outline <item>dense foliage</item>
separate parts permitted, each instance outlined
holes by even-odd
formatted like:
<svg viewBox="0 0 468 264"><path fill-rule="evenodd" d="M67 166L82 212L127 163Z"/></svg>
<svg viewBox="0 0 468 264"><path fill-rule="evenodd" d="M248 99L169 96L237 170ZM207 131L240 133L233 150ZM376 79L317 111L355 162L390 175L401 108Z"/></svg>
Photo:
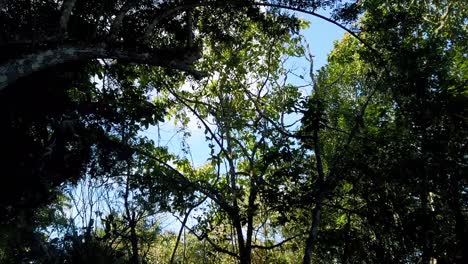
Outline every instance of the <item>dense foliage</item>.
<svg viewBox="0 0 468 264"><path fill-rule="evenodd" d="M0 164L3 173L0 188L0 263L404 263L468 263L468 122L467 5L462 1L318 1L219 1L215 0L147 1L36 0L26 1L0 0ZM347 31L328 56L328 63L318 70L313 67L314 58L301 31L310 25L295 16L298 11L317 16ZM177 149L160 142L179 137ZM168 139L163 127L170 123L174 134ZM189 143L194 138L205 145L195 150ZM164 217L179 221L177 225L165 226ZM297 60L308 63L306 70L294 65ZM193 163L193 157L204 160L202 164ZM326 9L329 18L316 12Z"/></svg>

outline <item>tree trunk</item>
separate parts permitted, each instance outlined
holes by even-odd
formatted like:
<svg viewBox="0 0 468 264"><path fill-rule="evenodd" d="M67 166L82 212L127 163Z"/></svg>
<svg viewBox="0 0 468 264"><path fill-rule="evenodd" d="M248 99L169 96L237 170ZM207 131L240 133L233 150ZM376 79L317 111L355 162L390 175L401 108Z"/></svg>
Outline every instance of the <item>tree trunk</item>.
<svg viewBox="0 0 468 264"><path fill-rule="evenodd" d="M76 2L76 0L65 0L62 5L62 15L61 15L59 24L60 28L60 34L66 37L67 33L69 19Z"/></svg>
<svg viewBox="0 0 468 264"><path fill-rule="evenodd" d="M138 236L136 232L137 220L136 216L135 211L131 210L129 202L130 188L131 163L130 158L127 161L126 183L125 188L124 199L125 219L127 220L130 230L130 234L131 254L130 263L135 264L139 264ZM122 133L122 142L128 142L127 136L123 130Z"/></svg>
<svg viewBox="0 0 468 264"><path fill-rule="evenodd" d="M377 261L381 261L383 263L390 263L391 261L387 257L385 243L382 241L384 241L380 232L382 231L378 230L375 232L375 238L376 236L375 243L375 253L376 259Z"/></svg>
<svg viewBox="0 0 468 264"><path fill-rule="evenodd" d="M345 227L345 235L344 240L343 253L341 259L342 264L346 264L349 262L349 258L352 253L350 250L350 246L351 226L351 218L350 213L347 213L347 221Z"/></svg>
<svg viewBox="0 0 468 264"><path fill-rule="evenodd" d="M319 117L317 116L315 120L313 135L313 139L314 149L316 161L316 168L318 176L317 182L318 186L318 192L315 206L312 212L312 222L306 243L303 260L303 264L310 264L312 260L312 256L313 248L315 244L317 237L321 220L321 210L325 192L325 176L323 167L323 163L321 155L321 151L319 137ZM317 87L314 83L314 86L317 92Z"/></svg>
<svg viewBox="0 0 468 264"><path fill-rule="evenodd" d="M240 259L240 264L251 264L251 254L247 252L243 252L245 253L241 254Z"/></svg>
<svg viewBox="0 0 468 264"><path fill-rule="evenodd" d="M322 202L320 198L320 201L317 201L316 205L313 210L312 214L313 214L312 224L309 231L308 236L306 243L303 260L303 264L308 264L312 263L312 259L313 247L314 246L316 241L320 223L321 219L321 212Z"/></svg>
<svg viewBox="0 0 468 264"><path fill-rule="evenodd" d="M232 153L233 153L230 130L229 126L226 130L226 144L227 158L229 167L229 171L227 175L231 190L233 194L232 198L233 200L233 206L236 211L233 216L233 222L235 227L238 240L238 246L240 261L241 264L251 264L251 248L248 235L245 240L243 234L242 224L238 202L239 196L239 191L237 187L236 174L234 161ZM247 221L250 222L250 215L248 215ZM248 224L248 230L249 228L249 223Z"/></svg>
<svg viewBox="0 0 468 264"><path fill-rule="evenodd" d="M432 229L431 212L429 206L429 202L428 195L429 197L428 174L428 169L429 168L425 167L421 169L423 174L422 181L422 189L420 194L421 204L423 212L422 227L423 232L423 236L422 264L430 264L433 254L432 237L431 233Z"/></svg>
<svg viewBox="0 0 468 264"><path fill-rule="evenodd" d="M133 221L132 222L130 225L130 238L131 242L132 254L131 258L130 263L134 264L138 264L140 263L139 258L138 240L138 236L136 232L136 223L137 222Z"/></svg>
<svg viewBox="0 0 468 264"><path fill-rule="evenodd" d="M241 256L241 263L246 264L250 264L251 262L252 247L253 227L253 219L256 208L255 207L255 202L257 194L257 189L254 182L251 183L251 188L249 196L247 225L246 240L244 250L245 250L244 255L244 257ZM251 181L253 181L253 173L251 173Z"/></svg>
<svg viewBox="0 0 468 264"><path fill-rule="evenodd" d="M237 241L239 251L240 261L241 264L250 264L250 257L246 256L245 243L245 242L242 231L242 227L239 215L237 211L236 214L233 218L233 222L235 227L238 243Z"/></svg>
<svg viewBox="0 0 468 264"><path fill-rule="evenodd" d="M468 263L468 250L466 250L468 247L468 231L466 227L466 222L462 212L462 207L460 203L460 196L458 188L457 183L452 183L451 190L451 196L449 200L449 204L455 218L455 229L457 244L457 252L455 257L454 255L454 263L460 264L464 263Z"/></svg>

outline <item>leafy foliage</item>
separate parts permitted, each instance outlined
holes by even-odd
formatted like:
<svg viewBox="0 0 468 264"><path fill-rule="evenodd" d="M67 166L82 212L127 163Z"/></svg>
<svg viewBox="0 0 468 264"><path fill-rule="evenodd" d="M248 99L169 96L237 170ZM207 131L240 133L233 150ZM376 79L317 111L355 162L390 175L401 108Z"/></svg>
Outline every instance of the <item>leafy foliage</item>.
<svg viewBox="0 0 468 264"><path fill-rule="evenodd" d="M468 112L466 25L467 5L462 1L211 1L10 1L0 1L0 124L0 163L4 177L0 190L0 263L192 263L360 263L467 263L467 224ZM319 8L331 9L329 22L352 26L329 55L327 65L314 72L313 57L299 32L307 24L285 10L303 11L317 16ZM143 132L170 121L181 127L181 152L176 155ZM197 167L190 160L192 154L189 144L190 128L195 123L202 131L208 150L205 163ZM178 233L165 229L161 219L170 214L182 224ZM300 57L311 65L306 74L288 64L289 57Z"/></svg>

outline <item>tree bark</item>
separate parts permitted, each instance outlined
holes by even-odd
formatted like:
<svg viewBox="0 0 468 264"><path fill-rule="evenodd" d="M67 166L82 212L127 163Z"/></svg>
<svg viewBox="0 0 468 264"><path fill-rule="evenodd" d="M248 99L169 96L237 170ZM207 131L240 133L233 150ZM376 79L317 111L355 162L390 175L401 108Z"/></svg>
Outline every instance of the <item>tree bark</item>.
<svg viewBox="0 0 468 264"><path fill-rule="evenodd" d="M255 202L257 194L257 187L256 187L254 182L251 183L251 188L249 196L248 208L247 211L248 209L247 215L248 213L246 239L244 250L245 250L244 254L244 258L242 259L243 263L248 264L252 263L251 262L252 248L252 243L253 231L254 227L253 224L253 219L255 211ZM255 180L254 179L252 171L251 174L251 181Z"/></svg>
<svg viewBox="0 0 468 264"><path fill-rule="evenodd" d="M313 129L312 142L313 144L316 162L316 169L318 177L317 179L318 191L315 206L312 212L312 221L305 247L303 260L303 264L311 264L312 258L313 248L317 239L317 237L321 220L321 214L322 204L326 190L325 185L325 173L323 167L323 162L321 154L320 138L319 134L321 114L319 108L314 115L316 115L313 120ZM312 81L313 89L315 93L315 96L319 96L319 87L315 79L313 72L313 57L308 46L307 47L310 65L309 74Z"/></svg>
<svg viewBox="0 0 468 264"><path fill-rule="evenodd" d="M111 27L111 38L112 40L116 39L120 32L122 26L123 20L129 10L133 7L139 2L135 0L127 0L119 11L114 20Z"/></svg>
<svg viewBox="0 0 468 264"><path fill-rule="evenodd" d="M175 49L157 50L151 53L147 52L135 52L119 50L110 50L100 47L85 47L67 46L43 51L33 54L27 55L18 59L8 61L0 65L0 91L12 83L21 78L42 70L68 62L88 60L98 58L120 59L135 63L146 64L171 68L187 72L198 78L202 77L201 73L191 68L190 65L202 55L196 50Z"/></svg>
<svg viewBox="0 0 468 264"><path fill-rule="evenodd" d="M131 242L132 254L130 263L134 264L138 264L140 263L139 258L138 240L138 236L136 232L136 223L133 218L130 224L130 238Z"/></svg>
<svg viewBox="0 0 468 264"><path fill-rule="evenodd" d="M242 232L242 226L240 217L238 211L232 216L233 220L233 223L235 228L238 241L237 244L238 246L240 263L243 264L250 264L249 259L250 258L246 255L245 248L245 243L244 238Z"/></svg>
<svg viewBox="0 0 468 264"><path fill-rule="evenodd" d="M303 264L308 264L312 263L312 259L313 247L315 244L321 220L321 212L322 202L320 198L320 201L318 200L312 212L313 217L312 222L311 228L309 230L308 237L306 241L306 245L304 253L303 262Z"/></svg>
<svg viewBox="0 0 468 264"><path fill-rule="evenodd" d="M131 252L130 263L135 264L140 264L139 257L138 240L138 236L136 232L137 221L135 211L130 208L129 200L130 190L131 165L130 157L126 162L127 167L126 176L126 181L124 197L124 203L125 215L124 219L128 222L128 225L130 229L130 236ZM122 141L127 142L127 136L123 130L122 133Z"/></svg>
<svg viewBox="0 0 468 264"><path fill-rule="evenodd" d="M68 24L69 19L76 2L76 0L64 0L63 4L62 5L62 13L61 15L59 24L60 28L60 34L64 37L66 37L67 36Z"/></svg>
<svg viewBox="0 0 468 264"><path fill-rule="evenodd" d="M242 223L240 213L240 209L238 204L239 192L236 181L236 175L235 166L233 158L232 142L229 124L226 128L226 150L229 169L227 175L227 179L230 184L230 188L232 193L232 201L233 207L235 211L232 216L233 223L235 227L238 240L238 246L240 261L241 264L251 264L250 255L248 251L248 247L246 244L246 240L243 235ZM229 116L224 117L230 121L226 122L230 124L231 120Z"/></svg>
<svg viewBox="0 0 468 264"><path fill-rule="evenodd" d="M422 188L420 194L421 206L423 216L421 226L422 224L423 237L422 254L421 259L423 264L430 264L433 256L433 241L431 233L432 233L432 210L428 207L430 207L429 194L430 196L429 175L429 169L426 165L422 165L421 169L422 177ZM427 137L425 132L420 133L423 135L422 142L428 142ZM422 144L422 149L423 153L428 153L425 144ZM426 159L424 159L422 163L426 163Z"/></svg>
<svg viewBox="0 0 468 264"><path fill-rule="evenodd" d="M347 214L347 221L345 227L345 231L344 242L342 258L341 257L342 264L346 264L349 262L349 258L352 253L350 250L350 241L351 223L351 219L349 211Z"/></svg>

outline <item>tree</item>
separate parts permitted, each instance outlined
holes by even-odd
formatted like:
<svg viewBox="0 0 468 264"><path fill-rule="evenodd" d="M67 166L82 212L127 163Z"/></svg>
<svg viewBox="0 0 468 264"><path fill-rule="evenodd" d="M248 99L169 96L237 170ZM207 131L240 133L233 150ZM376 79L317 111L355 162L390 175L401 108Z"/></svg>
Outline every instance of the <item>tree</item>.
<svg viewBox="0 0 468 264"><path fill-rule="evenodd" d="M183 248L183 260L210 262L295 262L352 263L365 262L388 263L463 263L467 262L467 151L466 28L466 3L449 1L308 1L192 1L111 1L67 0L20 1L2 0L0 4L0 121L2 125L0 143L0 165L8 184L0 184L0 260L4 262L82 262L100 256L99 261L144 263L159 255L169 262L176 262ZM164 120L168 114L187 126L190 119L197 119L212 152L206 164L196 168L185 157L173 155L141 135L141 131ZM348 32L330 54L328 64L316 74L313 68L313 56L299 45L301 39L296 34L303 23L285 9L303 12L325 19ZM85 199L75 207L87 206L82 225L73 220L66 221L64 190L79 187L84 178L109 199ZM180 234L157 233L158 224L151 221L160 210L183 216ZM284 54L304 57L312 65L307 73L298 73L282 60ZM315 12L320 8L334 8L330 19ZM308 79L304 86L289 81L294 74L300 80ZM305 87L312 89L308 95L299 92Z"/></svg>
<svg viewBox="0 0 468 264"><path fill-rule="evenodd" d="M197 77L201 77L200 73L190 67L202 55L196 39L203 35L194 33L196 19L202 20L210 16L210 12L217 10L234 15L242 14L242 10L259 19L258 6L278 6L286 8L316 9L333 3L314 1L309 4L302 1L289 1L288 5L280 1L266 1L257 3L250 1L218 1L214 0L200 1L187 0L183 1L164 1L156 3L152 1L103 1L99 2L70 0L56 1L28 1L20 2L7 0L2 2L0 9L3 15L1 23L3 29L1 42L4 49L13 52L4 54L1 58L0 76L0 89L3 89L19 79L48 68L69 62L90 60L100 58L117 59L142 64L147 64L185 71ZM209 30L221 32L225 30L211 23ZM23 18L21 23L15 23L18 17ZM195 10L198 7L204 11ZM238 9L234 13L232 8Z"/></svg>
<svg viewBox="0 0 468 264"><path fill-rule="evenodd" d="M24 200L26 204L36 200L39 205L50 198L49 190L71 179L77 179L83 170L84 163L88 160L92 140L85 142L85 137L78 138L86 126L78 121L80 115L88 115L108 111L104 97L99 103L89 78L104 71L105 66L96 59L113 59L124 65L130 63L154 65L187 72L197 78L203 76L190 66L201 56L201 39L210 36L221 42L232 38L226 29L249 17L266 24L274 22L270 19L266 20L258 6L275 7L271 10L279 19L275 23L294 24L294 20L274 9L278 5L288 8L301 8L311 10L332 4L328 1L318 1L308 4L298 1L290 1L287 5L281 1L268 1L256 3L249 1L163 1L156 3L152 1L77 1L73 0L55 1L16 1L4 0L0 4L1 24L0 86L3 103L2 120L10 129L4 131L2 166L15 175L19 175L17 185L9 190L2 199L6 207L15 207L15 201L22 200L17 197L23 195L21 181L31 182L31 187L42 185L33 180L38 179L46 185L41 192L26 188L24 192L37 195ZM69 165L66 172L55 169L60 166L43 164L46 159L30 158L50 156L53 142L63 146L72 142L75 146L73 166ZM77 87L81 98L70 98L69 88ZM51 173L56 175L52 182L46 175ZM32 95L22 101L24 93ZM23 135L17 140L7 140L18 137L14 135ZM35 109L32 114L25 109ZM46 167L55 170L45 172ZM53 153L60 157L64 153ZM126 78L123 74L117 78ZM85 99L94 98L94 102ZM218 17L217 13L225 14Z"/></svg>
<svg viewBox="0 0 468 264"><path fill-rule="evenodd" d="M407 148L406 154L398 163L400 167L400 176L411 175L406 183L412 190L414 196L409 198L415 202L414 214L407 217L408 222L412 222L422 233L414 237L417 251L421 252L421 263L428 263L433 259L442 262L464 262L468 258L462 249L467 242L463 237L466 232L466 215L462 213L466 207L466 198L463 191L466 187L466 179L462 175L466 168L466 146L461 139L466 137L466 120L458 114L465 112L463 105L467 104L466 89L466 81L459 78L466 74L465 67L456 60L461 54L466 53L466 47L461 41L467 37L461 21L466 15L466 4L443 1L431 5L420 3L411 5L411 8L405 8L402 2L369 9L369 14L363 22L363 27L366 32L372 31L368 39L383 44L381 52L393 73L386 78L394 100L397 106L398 119L407 130L408 138L414 148ZM404 20L404 24L389 17L384 8ZM454 238L447 233L457 234ZM450 248L447 243L457 246ZM382 27L386 27L384 35Z"/></svg>
<svg viewBox="0 0 468 264"><path fill-rule="evenodd" d="M277 28L267 28L254 21L245 20L236 33L240 37L232 40L227 45L209 41L206 59L200 67L216 74L205 80L195 83L187 90L179 91L172 89L167 90L180 105L174 112L188 111L205 130L206 138L211 148L210 160L203 172L194 173L186 160L176 162L177 168L191 181L199 183L195 189L208 196L207 213L200 217L198 226L192 232L210 243L213 248L236 258L242 263L251 263L253 248L266 249L276 247L256 245L254 234L258 220L262 193L268 189L274 176L270 174L268 157L291 142L278 139L282 136L268 123L268 118L276 120L287 114L298 93L296 86L284 87L276 82L281 73L281 60L284 54L297 55L302 51L296 46L298 38L290 38L286 26L279 24ZM283 32L273 38L262 32L266 30ZM264 203L266 214L271 214L275 209ZM226 244L223 240L230 241L233 245Z"/></svg>
<svg viewBox="0 0 468 264"><path fill-rule="evenodd" d="M463 112L460 106L467 103L463 90L464 83L459 79L463 66L456 70L446 62L460 56L459 38L463 35L459 24L453 23L463 16L462 6L439 2L435 9L425 4L413 4L410 9L401 2L389 5L376 1L365 5L366 11L359 25L363 29L362 40L374 44L375 49L357 46L345 38L330 56L328 66L319 74L318 84L327 87L328 95L315 96L311 101L309 114L305 114L304 123L305 129L309 126L311 147L318 148L315 132L321 130L322 146L325 150L325 167L328 172L328 203L317 199L322 191L314 196L315 209L309 238L314 237L316 254L320 254L320 248L324 247L329 253L331 247L339 250L331 256L344 262L356 261L360 258L377 262L384 260L390 263L410 261L428 263L434 260L445 263L463 261L462 250L447 247L445 243L460 245L467 243L461 238L465 231L466 215L454 212L466 205L463 195L445 191L451 189L463 190L466 183L458 173L466 170L466 164L463 160L464 144L458 140L466 136L465 121L453 114ZM327 142L328 134L355 138L344 145L345 152L338 152L339 158L327 158L326 149L333 150L336 137ZM324 243L329 233L334 236L342 234L344 239L367 249L362 252ZM373 94L364 111L355 108L352 98L365 103L368 94ZM333 217L323 224L321 235L317 235L320 217ZM441 25L440 10L444 10L448 23L438 29L435 25ZM457 187L448 187L448 181L457 177ZM323 204L336 212L327 216ZM443 198L453 202L442 202L443 192L454 196ZM319 154L314 149L317 165ZM374 82L359 82L363 78ZM333 87L338 87L338 94L334 93ZM337 225L339 232L331 232ZM331 101L326 100L327 96L333 96ZM421 230L417 235L411 230ZM439 34L443 27L446 34ZM361 232L351 231L359 227ZM339 93L343 93L344 98L340 99ZM344 257L338 256L340 249ZM454 130L454 123L460 129ZM357 118L349 113L357 113Z"/></svg>
<svg viewBox="0 0 468 264"><path fill-rule="evenodd" d="M311 96L306 100L302 127L299 134L304 148L311 150L310 160L306 163L312 167L309 171L313 189L308 198L308 203L314 207L309 214L312 220L309 227L303 263L309 263L313 260L335 261L340 258L344 263L353 258L353 253L358 255L359 250L350 251L352 246L350 241L355 235L352 231L352 220L363 215L359 210L353 207L356 197L349 197L354 176L352 172L354 166L349 163L349 159L363 142L369 141L372 147L375 147L375 139L365 134L366 129L379 130L381 125L379 119L386 120L390 117L380 113L369 115L368 111L391 108L391 104L386 99L385 94L377 93L377 88L381 84L379 80L382 73L372 69L359 58L359 41L346 35L335 47L328 59L328 64L315 75L311 72L311 80L314 88ZM329 244L336 236L344 240L344 245ZM310 54L309 61L313 62ZM322 225L326 226L319 230Z"/></svg>
<svg viewBox="0 0 468 264"><path fill-rule="evenodd" d="M8 1L0 2L0 23L2 30L0 40L2 51L0 55L0 92L2 103L2 122L8 129L2 131L2 168L11 175L16 175L2 199L2 208L16 208L16 201L21 201L27 207L37 207L53 196L49 193L57 186L69 180L78 179L84 170L84 165L90 158L89 151L98 136L82 135L89 130L83 121L97 114L98 118L109 116L112 108L93 86L90 79L105 72L106 65L103 61L116 61L123 66L132 63L162 66L169 70L158 73L173 75L175 70L187 71L198 79L202 74L190 67L201 55L201 39L210 36L221 42L233 38L226 29L237 24L248 16L267 24L274 21L265 19L258 7L249 1L164 1L156 3L152 1L77 1L73 0L55 1ZM65 152L69 158L66 163L58 159L52 164L46 162L51 155L63 158ZM274 23L291 23L295 21L277 13L283 19ZM128 73L120 72L117 78L125 80ZM73 144L74 151L67 151L66 144ZM21 182L30 182L30 186L23 186ZM49 151L55 148L61 148L58 152ZM4 212L6 218L13 213ZM217 13L225 14L218 17Z"/></svg>
<svg viewBox="0 0 468 264"><path fill-rule="evenodd" d="M201 55L190 45L193 33L187 34L187 30L192 31L188 22L178 21L181 25L171 27L170 23L160 23L165 19L172 20L175 13L191 7L189 2L178 5L168 2L156 6L150 1L129 1L99 2L87 1L65 0L59 4L55 1L28 2L6 1L2 6L2 23L4 29L2 43L5 49L15 51L10 54L6 53L2 58L1 75L1 89L19 79L35 72L68 62L88 60L99 58L110 58L191 71L189 65ZM185 39L172 39L172 49L164 48L164 40L158 39L159 31L165 31L169 35L184 33ZM22 23L14 23L18 17L24 17ZM138 37L143 30L145 32L142 37ZM137 16L129 16L129 13L138 14Z"/></svg>

